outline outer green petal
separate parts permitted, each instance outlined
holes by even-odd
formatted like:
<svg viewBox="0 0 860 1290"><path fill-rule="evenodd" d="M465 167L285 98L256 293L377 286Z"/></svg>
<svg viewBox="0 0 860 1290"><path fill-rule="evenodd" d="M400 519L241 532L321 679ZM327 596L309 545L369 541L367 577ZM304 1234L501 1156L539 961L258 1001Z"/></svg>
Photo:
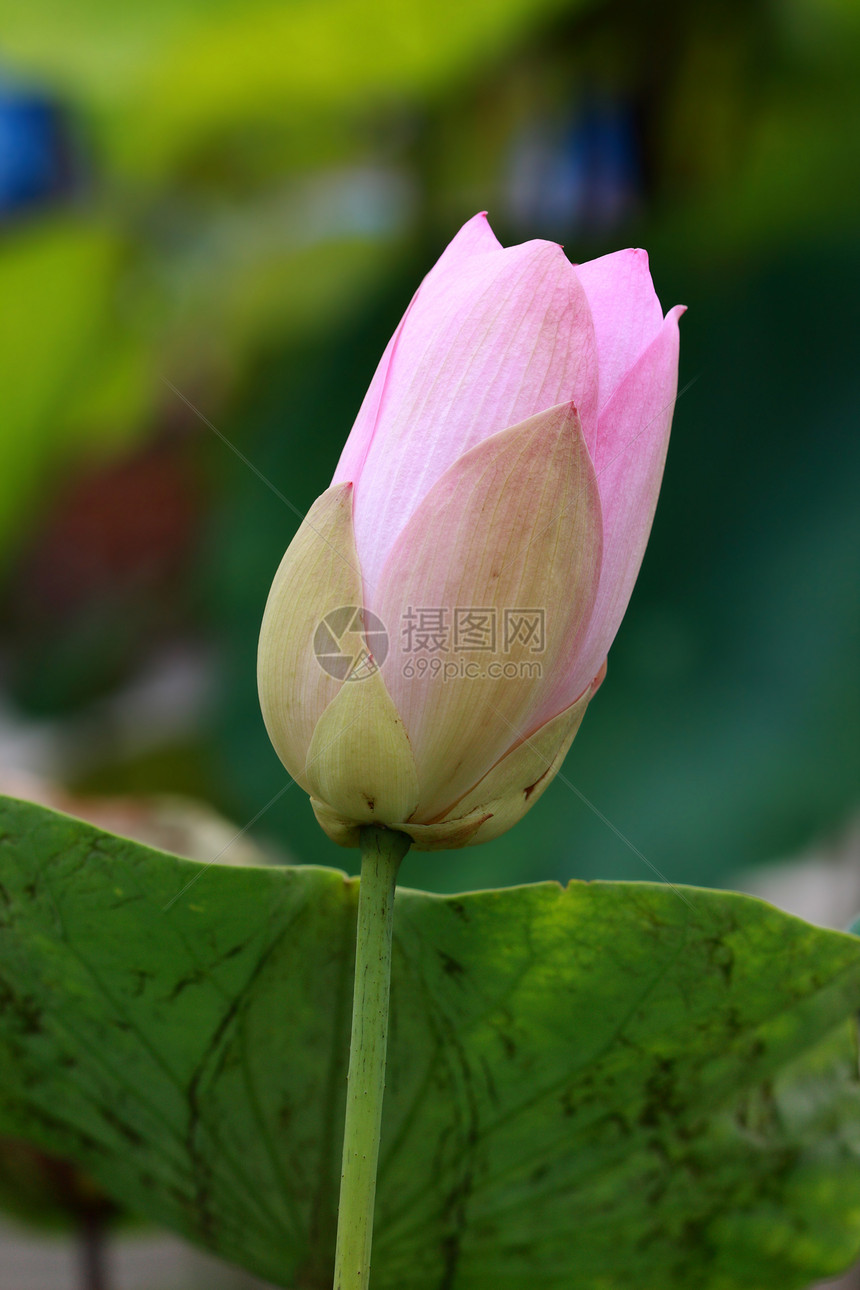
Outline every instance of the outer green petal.
<svg viewBox="0 0 860 1290"><path fill-rule="evenodd" d="M561 747L565 754L577 732L592 694L590 689L575 702L528 737L521 738L445 817L458 816L492 803L497 803L525 793L528 801L535 793L539 796L545 786L541 784ZM516 732L511 731L512 738L516 738Z"/></svg>
<svg viewBox="0 0 860 1290"><path fill-rule="evenodd" d="M346 821L359 824L393 825L409 817L417 807L419 790L417 773L405 729L380 675L378 671L368 678L345 682L318 722L309 747L305 772L312 796L327 804Z"/></svg>
<svg viewBox="0 0 860 1290"><path fill-rule="evenodd" d="M316 500L287 550L277 572L265 607L258 648L258 689L263 718L273 746L292 777L308 792L310 784L305 774L306 757L317 722L343 683L323 670L314 655L313 642L317 626L328 613L343 606L362 604L361 579L354 541L352 519L352 484L339 484L331 487Z"/></svg>
<svg viewBox="0 0 860 1290"><path fill-rule="evenodd" d="M590 691L568 709L549 722L538 732L507 755L490 774L489 778L498 772L505 780L498 797L485 802L478 810L489 816L466 845L489 841L501 835L514 825L532 808L555 777L577 733L591 697Z"/></svg>
<svg viewBox="0 0 860 1290"><path fill-rule="evenodd" d="M340 846L347 848L358 848L360 844L360 826L356 823L344 819L327 804L311 797L311 805L318 823L330 839Z"/></svg>
<svg viewBox="0 0 860 1290"><path fill-rule="evenodd" d="M397 830L408 834L413 840L413 846L418 850L438 850L457 849L468 844L478 829L489 817L487 813L476 812L463 819L443 821L435 825L417 825L405 822L396 825ZM346 848L356 848L360 846L360 826L345 819L326 804L312 798L311 802L317 821L332 841Z"/></svg>
<svg viewBox="0 0 860 1290"><path fill-rule="evenodd" d="M533 734L517 743L446 816L432 823L422 824L412 822L404 815L399 821L393 818L385 823L411 836L415 850L431 851L455 849L492 840L507 831L534 805L557 774L578 730L589 703L603 675L580 699ZM359 847L359 828L353 820L320 801L312 799L312 805L319 823L332 840L344 847Z"/></svg>
<svg viewBox="0 0 860 1290"><path fill-rule="evenodd" d="M413 837L413 845L419 850L433 850L475 845L498 837L518 822L537 801L555 777L575 737L594 691L590 689L578 701L508 752L468 794L443 818L434 823L421 826L404 825L404 830Z"/></svg>

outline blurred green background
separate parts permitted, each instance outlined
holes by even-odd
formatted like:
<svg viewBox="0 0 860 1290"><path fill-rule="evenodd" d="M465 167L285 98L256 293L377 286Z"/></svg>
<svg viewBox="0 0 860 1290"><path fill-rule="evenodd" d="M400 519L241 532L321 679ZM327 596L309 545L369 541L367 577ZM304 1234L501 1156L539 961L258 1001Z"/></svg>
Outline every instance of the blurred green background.
<svg viewBox="0 0 860 1290"><path fill-rule="evenodd" d="M553 237L578 261L627 245L647 246L663 307L683 301L681 388L664 488L648 555L603 686L558 780L521 827L481 849L406 858L404 882L446 891L550 877L654 878L651 864L672 881L721 884L736 871L838 834L858 810L858 597L860 157L860 7L852 0L713 0L643 4L590 0L290 0L160 0L118 7L101 0L6 0L0 74L0 360L4 366L0 469L0 748L7 792L48 781L81 795L183 793L207 801L277 855L354 869L356 857L325 839L298 787L265 808L287 781L265 735L255 695L255 640L270 580L302 514L327 484L374 367L415 286L462 221L485 207L502 242Z"/></svg>

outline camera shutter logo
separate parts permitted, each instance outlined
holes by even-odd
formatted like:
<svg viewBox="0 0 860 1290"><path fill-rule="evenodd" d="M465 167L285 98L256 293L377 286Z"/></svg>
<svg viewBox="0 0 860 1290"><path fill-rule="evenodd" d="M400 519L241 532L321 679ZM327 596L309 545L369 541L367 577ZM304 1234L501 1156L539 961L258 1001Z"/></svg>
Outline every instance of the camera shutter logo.
<svg viewBox="0 0 860 1290"><path fill-rule="evenodd" d="M358 681L373 675L384 663L389 647L388 635L384 625L377 615L360 606L343 606L330 612L319 624L314 635L313 646L316 659L326 673L340 681Z"/></svg>

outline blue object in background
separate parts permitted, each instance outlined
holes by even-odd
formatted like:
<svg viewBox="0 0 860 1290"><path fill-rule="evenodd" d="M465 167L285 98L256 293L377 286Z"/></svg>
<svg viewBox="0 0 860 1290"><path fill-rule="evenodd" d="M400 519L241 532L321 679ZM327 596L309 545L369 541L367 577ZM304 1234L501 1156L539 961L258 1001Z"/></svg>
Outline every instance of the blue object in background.
<svg viewBox="0 0 860 1290"><path fill-rule="evenodd" d="M637 136L633 110L627 102L602 97L588 99L568 132L566 143L574 190L580 199L577 203L580 223L587 229L599 232L613 229L631 215L635 209L641 186Z"/></svg>
<svg viewBox="0 0 860 1290"><path fill-rule="evenodd" d="M634 106L625 99L591 93L565 110L554 123L541 118L532 121L515 141L511 155L508 184L509 207L516 222L524 228L562 235L573 233L608 234L636 213L643 200L640 150Z"/></svg>
<svg viewBox="0 0 860 1290"><path fill-rule="evenodd" d="M0 83L0 221L49 203L68 192L71 188L72 168L64 115L59 105L52 99L38 90Z"/></svg>

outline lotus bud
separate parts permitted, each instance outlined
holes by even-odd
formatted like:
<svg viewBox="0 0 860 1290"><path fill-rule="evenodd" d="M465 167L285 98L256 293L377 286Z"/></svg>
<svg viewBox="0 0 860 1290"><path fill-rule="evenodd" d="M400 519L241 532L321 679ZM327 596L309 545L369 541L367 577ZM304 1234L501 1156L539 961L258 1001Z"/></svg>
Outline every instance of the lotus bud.
<svg viewBox="0 0 860 1290"><path fill-rule="evenodd" d="M421 284L381 359L328 490L316 500L283 558L268 599L260 635L258 679L263 716L274 747L291 776L309 793L318 822L335 842L355 847L362 825L382 825L405 832L419 849L444 849L487 841L507 830L535 803L556 774L605 671L606 656L627 606L647 542L661 481L676 392L680 306L663 317L643 250L626 250L574 267L556 244L540 240L502 249L482 213L465 224Z"/></svg>

